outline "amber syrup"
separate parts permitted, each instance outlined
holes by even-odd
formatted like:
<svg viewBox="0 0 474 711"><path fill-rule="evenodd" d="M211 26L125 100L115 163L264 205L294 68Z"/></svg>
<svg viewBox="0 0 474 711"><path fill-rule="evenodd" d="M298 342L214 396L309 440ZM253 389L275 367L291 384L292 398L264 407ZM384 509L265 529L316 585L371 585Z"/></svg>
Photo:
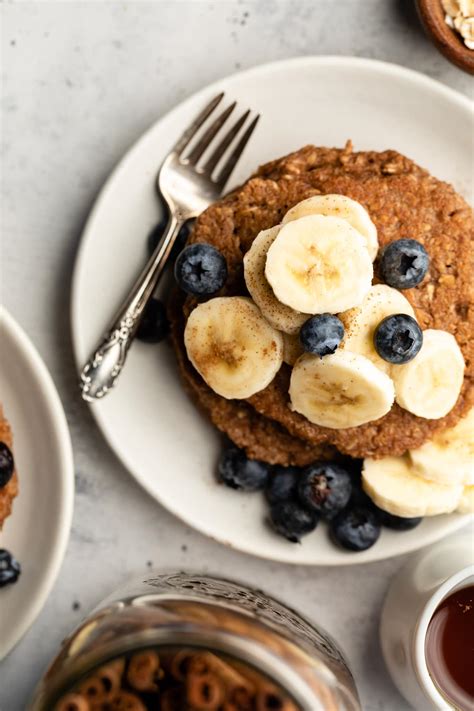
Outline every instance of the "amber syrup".
<svg viewBox="0 0 474 711"><path fill-rule="evenodd" d="M434 683L446 700L458 711L473 711L474 707L474 584L457 590L444 599L433 614L428 626L425 643L425 654L428 671Z"/></svg>

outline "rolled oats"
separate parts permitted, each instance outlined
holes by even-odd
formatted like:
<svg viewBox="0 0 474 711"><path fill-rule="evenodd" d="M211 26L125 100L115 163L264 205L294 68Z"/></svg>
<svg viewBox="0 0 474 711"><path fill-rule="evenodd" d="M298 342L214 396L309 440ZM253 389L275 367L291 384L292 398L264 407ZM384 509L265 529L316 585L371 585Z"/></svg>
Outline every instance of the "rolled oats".
<svg viewBox="0 0 474 711"><path fill-rule="evenodd" d="M445 21L448 26L452 29L454 29L454 21L452 16L448 14L446 14L445 17Z"/></svg>
<svg viewBox="0 0 474 711"><path fill-rule="evenodd" d="M470 18L474 17L474 0L459 0L459 5L461 14L465 17Z"/></svg>
<svg viewBox="0 0 474 711"><path fill-rule="evenodd" d="M440 0L445 13L451 17L456 17L460 11L460 0Z"/></svg>
<svg viewBox="0 0 474 711"><path fill-rule="evenodd" d="M474 16L469 18L465 19L461 26L460 31L461 35L465 40L474 41Z"/></svg>
<svg viewBox="0 0 474 711"><path fill-rule="evenodd" d="M384 164L383 163L381 170L382 174L396 174L401 172L401 167L399 163L393 162L388 162Z"/></svg>
<svg viewBox="0 0 474 711"><path fill-rule="evenodd" d="M461 36L467 48L473 51L474 47L474 0L441 0L441 4L445 13L445 22L450 28L456 30Z"/></svg>

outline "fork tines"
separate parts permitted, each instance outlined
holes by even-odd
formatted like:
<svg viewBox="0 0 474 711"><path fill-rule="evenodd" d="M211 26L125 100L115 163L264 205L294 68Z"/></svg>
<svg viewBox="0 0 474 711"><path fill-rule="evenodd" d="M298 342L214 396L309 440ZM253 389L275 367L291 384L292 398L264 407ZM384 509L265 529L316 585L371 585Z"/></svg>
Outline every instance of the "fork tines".
<svg viewBox="0 0 474 711"><path fill-rule="evenodd" d="M236 102L232 103L220 113L212 122L207 121L224 99L224 93L220 93L205 107L175 144L174 151L178 156L181 163L193 166L197 172L205 176L222 189L229 178L260 118L259 113L254 117L244 130L243 129L250 115L250 110L245 111L222 137L217 142L213 140L220 134L222 128L237 106ZM208 150L212 150L203 165L198 165L201 159ZM185 150L191 145L190 151L184 156ZM237 141L232 148L235 139Z"/></svg>

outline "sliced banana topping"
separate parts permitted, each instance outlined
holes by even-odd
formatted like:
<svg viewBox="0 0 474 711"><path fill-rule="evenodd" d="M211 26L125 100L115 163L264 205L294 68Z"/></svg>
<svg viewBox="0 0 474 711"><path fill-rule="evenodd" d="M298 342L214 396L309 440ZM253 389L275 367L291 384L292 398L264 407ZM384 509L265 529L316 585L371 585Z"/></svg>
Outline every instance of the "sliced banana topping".
<svg viewBox="0 0 474 711"><path fill-rule="evenodd" d="M345 220L363 236L368 251L372 260L376 258L379 247L378 243L377 230L368 213L360 203L346 196L338 194L329 194L325 195L316 195L302 201L293 207L287 212L282 221L283 224L309 215L322 215L338 217Z"/></svg>
<svg viewBox="0 0 474 711"><path fill-rule="evenodd" d="M379 368L388 374L391 369L391 364L379 356L374 345L374 334L377 327L385 317L395 314L406 314L415 317L414 311L411 305L401 292L384 284L378 284L371 287L361 304L338 315L345 327L345 336L341 347L353 352L359 353L367 357Z"/></svg>
<svg viewBox="0 0 474 711"><path fill-rule="evenodd" d="M459 485L448 486L427 480L420 477L415 473L408 456L401 457L389 457L377 460L371 459L364 459L362 475L363 488L377 506L396 516L409 517L430 516L452 512L458 507L463 493L463 487Z"/></svg>
<svg viewBox="0 0 474 711"><path fill-rule="evenodd" d="M268 250L265 270L265 274L278 300L296 311L309 314L338 313L358 305L369 291L373 274L372 263L363 238L347 221L336 217L321 215L309 215L284 224Z"/></svg>
<svg viewBox="0 0 474 711"><path fill-rule="evenodd" d="M421 350L413 360L403 365L394 365L390 371L395 385L396 401L401 407L418 416L428 419L438 419L446 415L454 406L460 393L463 382L465 365L462 353L453 335L443 330L426 329L423 333L423 344Z"/></svg>
<svg viewBox="0 0 474 711"><path fill-rule="evenodd" d="M243 297L218 297L201 304L194 309L188 319L184 335L184 341L188 356L193 365L212 390L227 399L244 399L263 389L272 381L282 364L283 348L283 336L271 326L251 300Z"/></svg>
<svg viewBox="0 0 474 711"><path fill-rule="evenodd" d="M474 485L474 408L472 408L466 417L462 418L454 427L435 433L432 439L419 448L408 452L414 470L422 478L446 485L455 484Z"/></svg>
<svg viewBox="0 0 474 711"><path fill-rule="evenodd" d="M380 418L389 412L395 399L399 406L420 417L437 420L447 414L455 404L462 387L465 365L461 351L454 337L446 331L429 329L423 332L423 345L415 358L400 366L380 357L374 345L374 335L382 321L392 316L416 318L413 307L400 291L385 284L372 285L374 259L378 251L377 230L368 213L360 203L344 195L313 195L291 208L283 218L282 224L260 232L243 258L245 283L253 300L243 297L219 297L199 305L189 316L185 331L185 344L190 361L212 389L227 399L244 399L269 386L284 361L293 367L289 390L291 408L318 426L336 429L356 427ZM397 462L397 477L408 468L411 479L420 480L419 486L437 486L451 491L453 486L474 485L474 415L472 410L467 418L400 460L393 458L367 465L369 474L373 465L385 471L385 462ZM322 314L337 314L344 326L344 338L335 352L321 358L305 352L299 338L301 327L312 316L323 319ZM385 353L378 338L378 351ZM306 351L317 350L305 344ZM410 513L405 516L427 515Z"/></svg>
<svg viewBox="0 0 474 711"><path fill-rule="evenodd" d="M394 390L392 380L364 356L339 349L333 354L322 358L308 354L301 356L296 363L292 372L289 391L292 409L303 415L312 423L334 429L343 429L357 426L380 418L390 410L394 399Z"/></svg>
<svg viewBox="0 0 474 711"><path fill-rule="evenodd" d="M293 366L301 355L303 354L304 350L299 337L299 334L293 335L283 333L283 361L289 365Z"/></svg>
<svg viewBox="0 0 474 711"><path fill-rule="evenodd" d="M247 288L253 299L271 325L278 330L291 334L296 334L308 316L296 311L282 303L277 299L273 290L265 276L265 267L268 249L280 231L280 225L260 232L254 240L250 249L245 255L243 260L244 266L244 275Z"/></svg>

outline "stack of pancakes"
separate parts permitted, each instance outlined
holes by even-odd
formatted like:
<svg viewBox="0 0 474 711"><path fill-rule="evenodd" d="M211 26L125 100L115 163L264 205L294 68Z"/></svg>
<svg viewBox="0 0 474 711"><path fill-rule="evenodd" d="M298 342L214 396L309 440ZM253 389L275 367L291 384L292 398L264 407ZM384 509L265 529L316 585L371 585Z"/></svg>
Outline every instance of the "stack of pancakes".
<svg viewBox="0 0 474 711"><path fill-rule="evenodd" d="M422 242L430 257L430 271L420 285L403 292L412 305L421 328L443 329L454 335L463 353L466 365L463 389L454 408L444 418L433 420L420 418L394 404L390 412L382 418L357 427L338 430L315 425L289 407L288 387L291 368L284 363L275 379L267 388L244 401L224 399L209 388L188 360L183 341L183 332L187 317L198 302L192 297L174 292L170 305L173 339L180 371L186 387L195 401L207 414L213 423L250 457L281 465L305 465L315 460L332 458L340 454L358 458L400 455L423 444L436 432L452 426L472 407L474 400L473 373L473 259L472 245L474 220L470 207L450 185L436 179L409 159L395 151L373 152L353 152L350 141L343 150L309 146L265 165L241 187L207 209L196 221L189 241L213 244L226 256L229 274L226 285L219 295L247 295L243 274L243 257L260 231L279 223L289 208L312 195L335 193L345 195L363 204L377 228L380 248L397 239L410 238Z"/></svg>

